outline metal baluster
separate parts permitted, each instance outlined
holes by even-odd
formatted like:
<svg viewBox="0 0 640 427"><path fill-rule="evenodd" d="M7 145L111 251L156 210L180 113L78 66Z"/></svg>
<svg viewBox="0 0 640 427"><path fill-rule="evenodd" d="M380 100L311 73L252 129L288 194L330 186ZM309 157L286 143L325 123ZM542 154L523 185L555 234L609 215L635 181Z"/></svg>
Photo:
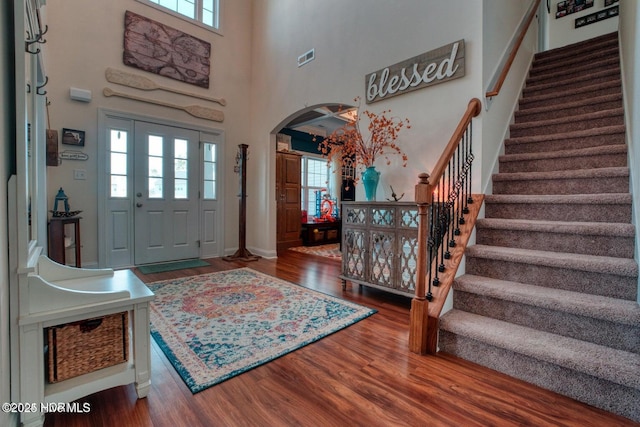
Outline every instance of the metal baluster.
<svg viewBox="0 0 640 427"><path fill-rule="evenodd" d="M442 218L443 222L446 222L446 235L444 239L443 245L446 249L444 253L444 259L450 259L451 255L449 248L450 247L449 243L453 237L451 233L452 231L452 227L450 227L451 209L451 200L452 178L452 162L450 159L447 169L446 174L448 175L447 188L449 188L449 193L445 199L444 204L446 207L446 213L445 211L446 218ZM444 265L443 268L444 271Z"/></svg>
<svg viewBox="0 0 640 427"><path fill-rule="evenodd" d="M450 172L449 177L449 191L447 203L448 208L447 219L447 227L449 236L449 240L447 246L447 251L450 255L450 253L448 248L455 247L456 242L454 236L454 223L456 218L455 209L455 176L452 172L455 166L455 151L449 163Z"/></svg>
<svg viewBox="0 0 640 427"><path fill-rule="evenodd" d="M434 237L435 227L435 206L433 194L429 197L431 197L431 202L429 208L429 225L428 248L429 257L427 262L428 268L428 289L426 297L427 301L431 301L433 297L432 292L432 288L433 272L432 268L435 255L435 241Z"/></svg>
<svg viewBox="0 0 640 427"><path fill-rule="evenodd" d="M467 132L466 130L463 136L461 151L463 157L462 160L462 166L463 170L462 175L462 192L460 202L462 206L462 215L460 216L459 223L461 225L465 223L464 215L468 213L469 211L467 204L468 191L467 187L469 170L467 166L467 152L466 154L467 146Z"/></svg>
<svg viewBox="0 0 640 427"><path fill-rule="evenodd" d="M472 205L473 199L471 195L472 187L472 179L471 166L474 156L472 150L472 143L473 139L472 135L473 131L473 122L470 122L468 127L469 139L468 137L469 145L468 143L469 149L469 155L468 159L469 169L469 180L468 178L469 186L469 190L467 198L467 203Z"/></svg>
<svg viewBox="0 0 640 427"><path fill-rule="evenodd" d="M463 217L462 208L462 203L464 195L463 186L463 174L464 176L463 170L461 166L461 159L462 155L461 148L461 144L459 144L456 151L457 163L456 190L456 216L455 220L456 226L455 235L461 235L460 226L460 221Z"/></svg>
<svg viewBox="0 0 640 427"><path fill-rule="evenodd" d="M447 238L446 218L445 193L445 180L443 175L440 180L439 184L438 199L438 211L439 209L438 224L439 228L438 237L440 248L439 266L438 269L439 272L444 272L445 268L444 263L444 255Z"/></svg>

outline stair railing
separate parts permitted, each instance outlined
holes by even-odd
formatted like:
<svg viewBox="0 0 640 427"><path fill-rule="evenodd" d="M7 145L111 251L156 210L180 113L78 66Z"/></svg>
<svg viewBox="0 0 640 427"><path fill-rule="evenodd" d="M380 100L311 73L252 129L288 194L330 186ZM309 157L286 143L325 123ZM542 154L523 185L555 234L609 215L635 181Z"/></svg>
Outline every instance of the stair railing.
<svg viewBox="0 0 640 427"><path fill-rule="evenodd" d="M411 306L409 346L412 352L423 354L427 352L429 341L433 342L433 335L428 338L429 303L433 298L432 288L440 285L439 274L445 271L445 260L451 257L451 248L456 247L456 238L460 233L460 225L465 223L464 215L469 212L469 204L474 202L471 196L472 180L471 168L474 157L472 147L473 132L472 119L480 114L482 105L479 99L472 98L461 120L430 175L425 173L419 174L419 182L415 188L415 200L418 207L419 220L415 294ZM449 291L443 289L444 296Z"/></svg>
<svg viewBox="0 0 640 427"><path fill-rule="evenodd" d="M500 90L504 83L517 54L533 19L538 11L541 0L536 0L528 15L524 24L521 29L517 39L497 80L492 89L488 90L485 95L485 97L489 98L497 96L499 94Z"/></svg>

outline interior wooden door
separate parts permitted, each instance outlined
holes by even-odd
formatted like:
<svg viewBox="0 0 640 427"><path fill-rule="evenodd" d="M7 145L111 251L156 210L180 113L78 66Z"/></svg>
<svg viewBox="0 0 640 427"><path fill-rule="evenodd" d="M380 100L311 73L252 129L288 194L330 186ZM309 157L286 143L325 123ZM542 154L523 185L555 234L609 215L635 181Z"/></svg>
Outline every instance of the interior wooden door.
<svg viewBox="0 0 640 427"><path fill-rule="evenodd" d="M277 181L276 185L277 203L277 247L278 251L294 246L302 245L301 234L301 156L294 153L279 153L277 155Z"/></svg>

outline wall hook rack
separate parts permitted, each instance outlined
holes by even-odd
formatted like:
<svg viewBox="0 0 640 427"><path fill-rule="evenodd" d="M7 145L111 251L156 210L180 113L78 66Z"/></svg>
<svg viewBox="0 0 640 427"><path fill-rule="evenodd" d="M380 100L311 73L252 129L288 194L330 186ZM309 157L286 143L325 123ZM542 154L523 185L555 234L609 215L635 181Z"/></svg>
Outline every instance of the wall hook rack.
<svg viewBox="0 0 640 427"><path fill-rule="evenodd" d="M47 93L47 91L45 91L41 92L41 89L45 87L48 83L48 76L45 76L45 80L42 85L36 87L36 94L39 95L46 95Z"/></svg>
<svg viewBox="0 0 640 427"><path fill-rule="evenodd" d="M46 41L43 37L48 31L48 25L45 25L45 29L39 33L32 35L30 31L27 31L27 44L39 43L43 44L47 42Z"/></svg>
<svg viewBox="0 0 640 427"><path fill-rule="evenodd" d="M27 32L27 38L25 42L25 49L27 53L33 54L37 54L41 52L40 48L36 48L36 51L31 51L30 48L31 45L36 43L43 44L47 42L43 37L48 31L48 25L45 25L45 29L41 32L33 36L32 36L30 32Z"/></svg>
<svg viewBox="0 0 640 427"><path fill-rule="evenodd" d="M31 45L38 42L37 40L29 41L28 39L25 43L25 51L28 53L36 55L40 53L41 51L41 49L37 47L35 51L31 51L30 48Z"/></svg>

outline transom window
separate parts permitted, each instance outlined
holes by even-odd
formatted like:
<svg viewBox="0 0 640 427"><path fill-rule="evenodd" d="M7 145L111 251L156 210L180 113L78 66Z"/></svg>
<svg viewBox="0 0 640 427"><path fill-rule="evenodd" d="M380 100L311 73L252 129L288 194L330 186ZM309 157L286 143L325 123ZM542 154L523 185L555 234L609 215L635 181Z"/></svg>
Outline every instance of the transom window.
<svg viewBox="0 0 640 427"><path fill-rule="evenodd" d="M219 4L220 0L137 0L140 2L145 3L176 16L189 19L197 23L216 30L220 28L219 23Z"/></svg>

